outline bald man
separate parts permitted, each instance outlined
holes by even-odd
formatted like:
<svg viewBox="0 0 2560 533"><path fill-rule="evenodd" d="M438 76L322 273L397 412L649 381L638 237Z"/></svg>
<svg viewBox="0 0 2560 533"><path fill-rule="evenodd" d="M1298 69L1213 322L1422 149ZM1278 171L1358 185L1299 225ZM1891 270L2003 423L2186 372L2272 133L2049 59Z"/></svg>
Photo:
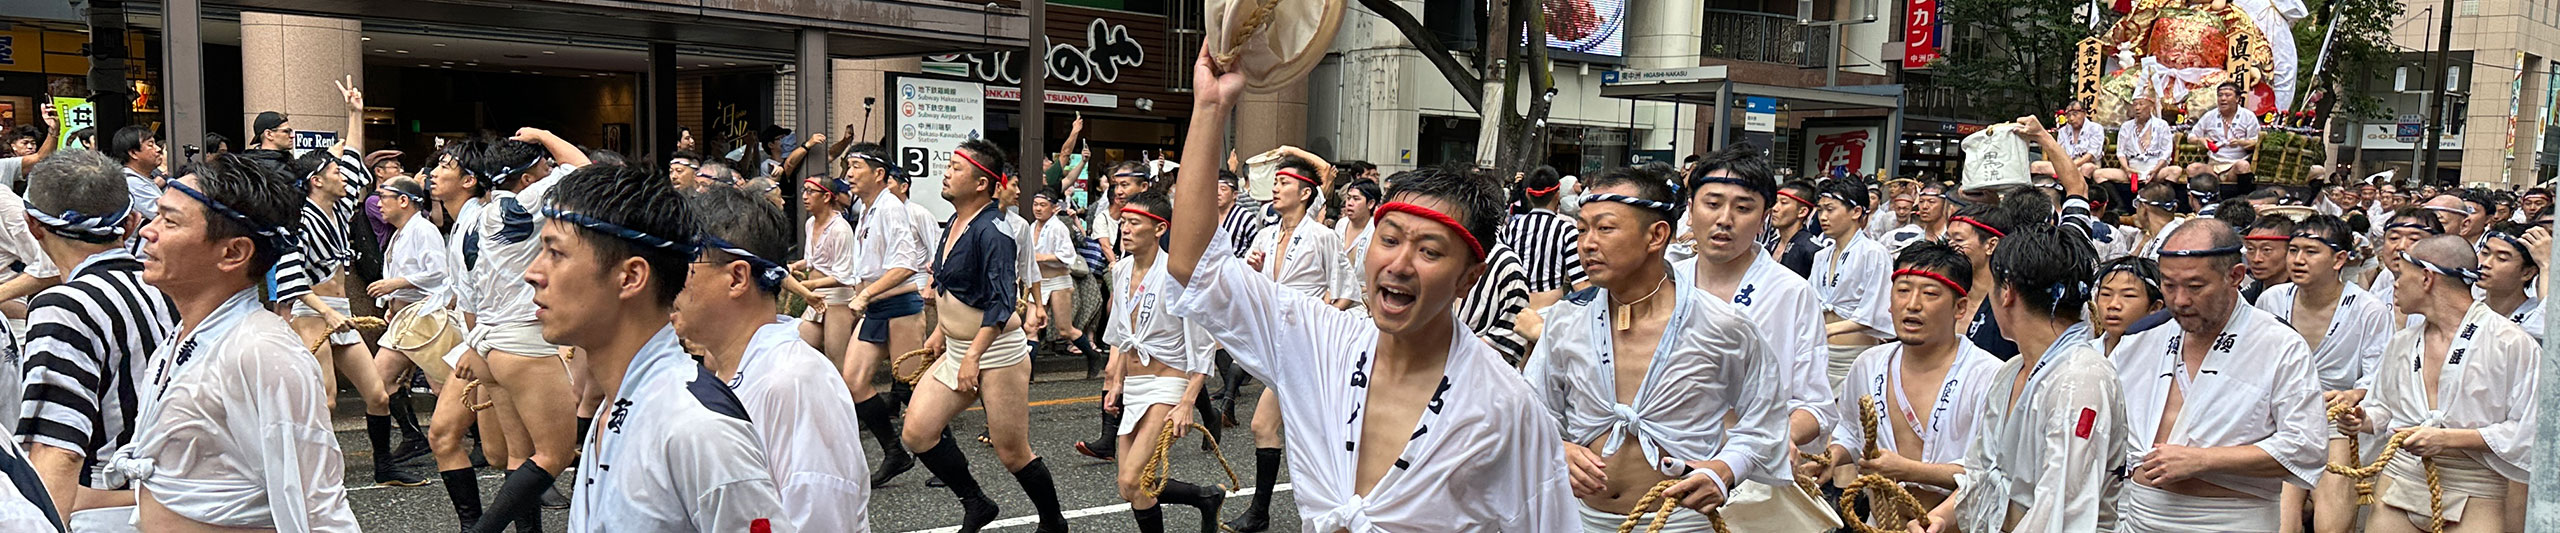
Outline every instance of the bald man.
<svg viewBox="0 0 2560 533"><path fill-rule="evenodd" d="M2249 278L2241 259L2241 238L2225 221L2198 217L2170 232L2160 248L2161 285L2176 327L2157 328L2127 337L2113 352L2131 431L2130 455L2134 460L2120 507L2123 532L2133 533L2201 531L2274 532L2287 517L2279 501L2287 484L2308 490L2321 472L2326 453L2319 388L2306 344L2297 333L2263 310L2241 304L2240 285Z"/></svg>
<svg viewBox="0 0 2560 533"><path fill-rule="evenodd" d="M2525 483L2535 427L2540 352L2530 336L2512 322L2474 299L2471 286L2479 280L2478 260L2468 240L2449 235L2424 238L2410 247L2395 267L2397 310L2422 316L2422 322L2402 328L2388 344L2374 380L2373 392L2337 421L2339 428L2378 438L2406 431L2402 449L2384 469L2368 531L2393 533L2425 531L2439 517L2449 525L2444 532L2500 532L2506 527L2504 510L2510 482ZM2430 485L2442 490L2431 498Z"/></svg>
<svg viewBox="0 0 2560 533"><path fill-rule="evenodd" d="M2470 222L2485 219L2484 212L2455 194L2448 193L2435 195L2423 204L2423 209L2434 213L2447 234L2460 236L2467 242L2476 242L2486 226L2476 227Z"/></svg>

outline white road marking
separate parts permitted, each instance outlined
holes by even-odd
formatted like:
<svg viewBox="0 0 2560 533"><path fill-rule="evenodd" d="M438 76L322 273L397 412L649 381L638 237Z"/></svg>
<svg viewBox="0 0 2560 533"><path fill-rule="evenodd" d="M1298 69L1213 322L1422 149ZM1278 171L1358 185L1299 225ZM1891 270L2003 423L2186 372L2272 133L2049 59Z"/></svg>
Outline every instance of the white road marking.
<svg viewBox="0 0 2560 533"><path fill-rule="evenodd" d="M1124 513L1130 511L1130 505L1126 503L1066 511L1061 513L1068 519L1099 515ZM1038 519L1037 514L996 520L981 529L986 530L1023 526L1037 525ZM911 531L906 533L956 533L961 529L956 525L941 528ZM1230 499L1254 494L1256 489L1247 488L1227 493ZM1292 483L1279 483L1274 488L1274 494L1292 491Z"/></svg>

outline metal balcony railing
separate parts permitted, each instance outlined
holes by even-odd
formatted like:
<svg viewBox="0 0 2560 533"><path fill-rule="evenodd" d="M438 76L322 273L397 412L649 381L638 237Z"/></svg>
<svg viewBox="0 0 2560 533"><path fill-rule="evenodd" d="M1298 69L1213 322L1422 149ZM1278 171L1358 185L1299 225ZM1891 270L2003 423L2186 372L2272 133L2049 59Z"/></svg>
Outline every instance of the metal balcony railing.
<svg viewBox="0 0 2560 533"><path fill-rule="evenodd" d="M1795 16L1757 12L1709 9L1705 16L1702 47L1705 57L1795 65L1808 68L1825 66L1831 59L1831 27L1801 25Z"/></svg>

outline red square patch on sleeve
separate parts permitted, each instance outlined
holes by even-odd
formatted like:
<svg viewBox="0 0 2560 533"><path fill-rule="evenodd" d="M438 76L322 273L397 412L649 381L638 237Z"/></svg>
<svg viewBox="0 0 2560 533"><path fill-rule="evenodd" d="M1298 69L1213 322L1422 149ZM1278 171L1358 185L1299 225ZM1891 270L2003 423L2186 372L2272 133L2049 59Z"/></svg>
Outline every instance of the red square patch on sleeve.
<svg viewBox="0 0 2560 533"><path fill-rule="evenodd" d="M2096 414L2093 408L2083 408L2080 413L2074 430L2074 434L2077 438L2086 439L2090 437Z"/></svg>
<svg viewBox="0 0 2560 533"><path fill-rule="evenodd" d="M750 533L771 533L771 525L769 519L765 518L756 518L750 524Z"/></svg>

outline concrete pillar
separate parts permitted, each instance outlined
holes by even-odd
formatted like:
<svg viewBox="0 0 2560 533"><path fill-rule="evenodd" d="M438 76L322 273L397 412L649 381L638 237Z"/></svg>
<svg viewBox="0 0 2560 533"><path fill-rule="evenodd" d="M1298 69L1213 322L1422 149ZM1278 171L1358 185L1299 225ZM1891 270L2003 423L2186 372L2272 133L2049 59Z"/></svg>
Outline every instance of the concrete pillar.
<svg viewBox="0 0 2560 533"><path fill-rule="evenodd" d="M891 135L886 126L893 110L885 108L889 94L887 75L891 73L921 73L922 57L878 59L839 59L832 61L833 115L839 123L854 125L859 140L886 144Z"/></svg>
<svg viewBox="0 0 2560 533"><path fill-rule="evenodd" d="M1322 88L1329 93L1334 153L1322 154L1340 160L1360 159L1379 165L1383 174L1412 169L1422 121L1420 95L1428 93L1454 94L1435 68L1390 23L1355 4L1345 10L1345 19L1332 46L1341 59L1325 68L1336 68L1335 85ZM1425 9L1421 1L1400 0L1396 3L1418 16Z"/></svg>
<svg viewBox="0 0 2560 533"><path fill-rule="evenodd" d="M1625 45L1628 67L1638 69L1680 68L1700 65L1704 13L1704 4L1693 0L1636 0L1629 3L1629 12L1624 19L1628 36ZM1636 130L1631 138L1632 150L1677 149L1672 142L1715 136L1698 134L1698 114L1680 112L1681 106L1660 102L1635 102ZM1622 165L1627 161L1614 161L1609 165Z"/></svg>
<svg viewBox="0 0 2560 533"><path fill-rule="evenodd" d="M245 146L254 144L256 131L251 129L256 116L262 111L276 111L287 115L289 125L298 131L332 131L346 136L347 110L343 97L332 82L353 77L359 85L363 85L361 27L358 20L252 12L242 12L240 26L242 44L243 112L239 129L253 136L240 142Z"/></svg>
<svg viewBox="0 0 2560 533"><path fill-rule="evenodd" d="M809 139L813 135L827 135L831 141L842 138L830 109L832 63L829 58L827 33L823 30L805 27L800 33L800 44L795 71L795 89L798 131L801 139ZM824 152L805 158L801 166L801 176L810 176L823 174L832 168ZM797 205L786 209L796 213Z"/></svg>
<svg viewBox="0 0 2560 533"><path fill-rule="evenodd" d="M1242 158L1250 158L1254 155L1284 145L1306 147L1307 85L1303 80L1276 92L1266 94L1247 92L1238 105L1235 114L1235 133L1234 150ZM1329 154L1317 154L1323 157L1339 159L1344 157Z"/></svg>

